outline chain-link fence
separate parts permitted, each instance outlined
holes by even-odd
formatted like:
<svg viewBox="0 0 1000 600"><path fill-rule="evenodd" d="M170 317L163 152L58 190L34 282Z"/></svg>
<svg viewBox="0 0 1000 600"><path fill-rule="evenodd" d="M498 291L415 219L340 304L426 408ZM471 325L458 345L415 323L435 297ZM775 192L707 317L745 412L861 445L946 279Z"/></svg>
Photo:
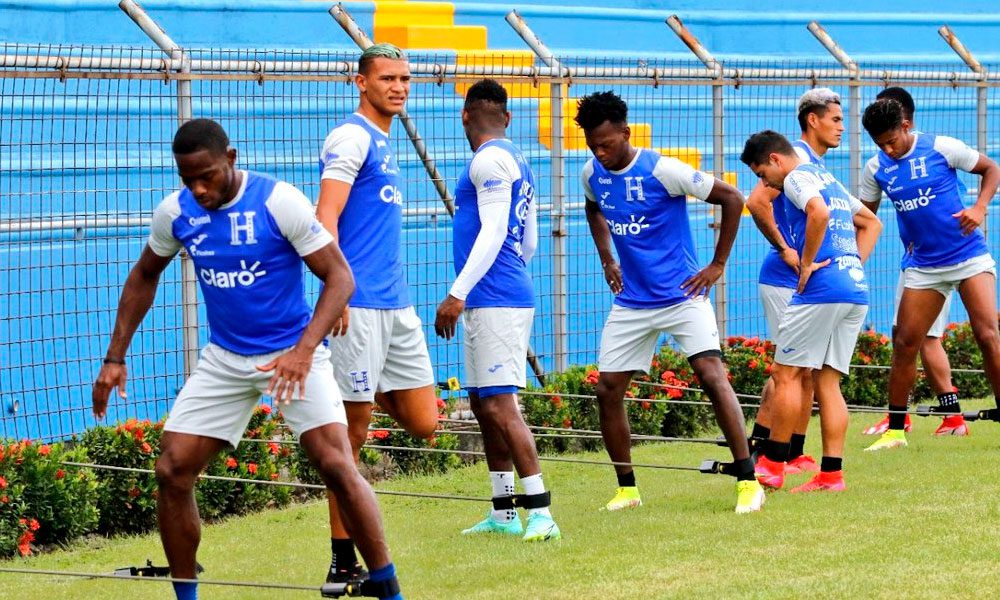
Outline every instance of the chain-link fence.
<svg viewBox="0 0 1000 600"><path fill-rule="evenodd" d="M109 339L121 284L144 244L153 207L179 185L168 144L180 119L190 116L218 119L229 133L241 167L265 172L295 184L313 199L319 192L318 154L327 132L356 108L355 53L192 50L170 57L151 49L0 45L0 437L57 439L84 430L90 423L90 387ZM463 94L469 83L489 75L508 85L513 120L507 136L523 149L536 174L540 204L540 246L531 265L538 301L531 346L542 370L595 361L601 327L613 298L604 283L584 215L579 173L590 154L573 123L576 97L612 88L628 102L634 144L659 150L736 184L746 195L756 179L737 159L748 134L769 127L796 138L795 101L810 86L827 85L842 93L849 128L841 147L828 152L827 165L847 184L875 148L857 122L859 112L886 85L906 85L917 102L916 124L920 130L954 136L995 156L996 123L983 136L989 99L997 82L966 71L940 72L902 65L863 65L852 75L833 62L750 61L714 71L697 61L559 57L560 66L546 66L528 50L478 55L411 53L412 87L408 106L410 123L421 137L425 156L398 122L392 133L405 187L404 253L412 296L424 324L438 380L462 375L460 342L438 340L433 332L434 311L453 279L450 220L440 189L451 190L471 154L459 120ZM129 401L113 401L109 419L162 416L207 334L191 278L179 258L164 275L153 310L143 323L129 351ZM757 272L768 245L746 216L724 278L714 291L721 327L727 334L762 335L766 329L757 294ZM890 205L879 214L887 227L868 268L873 289L870 324L888 332L901 249ZM700 259L707 262L713 251L716 215L706 203L690 201L691 226ZM997 240L997 212L991 210L987 235ZM954 303L952 320L964 319L961 303ZM979 178L966 177L971 200Z"/></svg>

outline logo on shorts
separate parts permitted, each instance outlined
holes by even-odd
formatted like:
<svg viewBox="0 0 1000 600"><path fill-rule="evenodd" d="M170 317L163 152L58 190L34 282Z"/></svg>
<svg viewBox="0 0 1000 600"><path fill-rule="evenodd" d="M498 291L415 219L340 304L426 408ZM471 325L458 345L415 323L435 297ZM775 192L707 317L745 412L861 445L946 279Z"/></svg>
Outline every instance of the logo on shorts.
<svg viewBox="0 0 1000 600"><path fill-rule="evenodd" d="M782 348L781 351L782 353L787 354L796 351L796 349L794 348Z"/></svg>
<svg viewBox="0 0 1000 600"><path fill-rule="evenodd" d="M364 371L353 371L348 374L352 377L353 392L355 393L371 391L369 383L368 371L362 370Z"/></svg>
<svg viewBox="0 0 1000 600"><path fill-rule="evenodd" d="M502 368L504 366L501 364L497 364L487 370L491 373L495 373L498 370Z"/></svg>

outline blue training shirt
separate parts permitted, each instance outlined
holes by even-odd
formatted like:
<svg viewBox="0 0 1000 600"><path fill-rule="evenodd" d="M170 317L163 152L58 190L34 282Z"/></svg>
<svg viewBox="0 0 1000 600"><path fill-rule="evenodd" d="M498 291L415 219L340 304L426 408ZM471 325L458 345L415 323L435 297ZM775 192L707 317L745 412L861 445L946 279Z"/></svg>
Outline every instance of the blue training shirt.
<svg viewBox="0 0 1000 600"><path fill-rule="evenodd" d="M149 246L158 256L173 257L183 246L191 257L204 299L211 342L237 354L258 355L289 348L297 343L313 314L305 299L302 256L311 254L334 240L316 219L312 206L302 193L291 185L254 172L244 172L242 186L235 199L215 210L208 210L199 205L187 187L161 201L154 213Z"/></svg>
<svg viewBox="0 0 1000 600"><path fill-rule="evenodd" d="M798 283L798 274L782 260L779 252L772 246L763 260L759 274L759 284L785 288L796 288ZM774 218L784 240L789 247L794 247L787 219L788 199L783 192L779 194L772 203ZM804 162L815 164L825 168L825 164L822 157L818 156L804 140L799 139L794 141L792 145L800 159Z"/></svg>
<svg viewBox="0 0 1000 600"><path fill-rule="evenodd" d="M823 168L814 164L801 164L785 178L784 192L789 201L788 219L795 247L800 257L805 245L806 218L805 207L811 198L821 197L829 209L829 224L814 262L820 262L830 259L830 264L815 271L810 277L804 292L793 294L789 305L835 303L868 304L868 284L858 251L853 216L864 207L861 202L849 194L842 184Z"/></svg>
<svg viewBox="0 0 1000 600"><path fill-rule="evenodd" d="M637 149L636 155L630 164L620 171L608 171L593 157L584 165L582 183L587 201L596 202L608 224L622 271L623 291L613 299L615 304L631 308L657 308L673 305L687 300L680 284L699 271L687 213L687 194L703 200L709 196L714 184L714 178L674 158L664 157L650 149Z"/></svg>
<svg viewBox="0 0 1000 600"><path fill-rule="evenodd" d="M467 308L490 307L504 307L527 308L534 307L534 290L522 249L529 212L534 201L535 185L533 173L519 149L507 139L493 139L481 145L462 173L455 188L455 213L453 221L453 244L455 274L462 274L481 229L480 208L488 203L509 202L506 232L502 245L492 264L467 294L465 300Z"/></svg>
<svg viewBox="0 0 1000 600"><path fill-rule="evenodd" d="M349 306L378 309L400 309L411 305L401 256L402 210L403 199L398 165L392 152L388 135L363 116L355 113L331 131L326 140L320 158L321 177L351 184L349 196L338 222L339 245L352 270L356 284Z"/></svg>
<svg viewBox="0 0 1000 600"><path fill-rule="evenodd" d="M881 151L869 160L863 172L861 194L866 199L878 199L884 190L895 208L900 238L908 252L904 252L902 268L915 267L940 267L954 265L988 253L984 235L979 228L969 235L963 235L957 218L951 215L965 209L962 199L965 189L957 177L956 168L971 172L979 158L979 153L962 142L950 137L915 133L913 149L897 161Z"/></svg>

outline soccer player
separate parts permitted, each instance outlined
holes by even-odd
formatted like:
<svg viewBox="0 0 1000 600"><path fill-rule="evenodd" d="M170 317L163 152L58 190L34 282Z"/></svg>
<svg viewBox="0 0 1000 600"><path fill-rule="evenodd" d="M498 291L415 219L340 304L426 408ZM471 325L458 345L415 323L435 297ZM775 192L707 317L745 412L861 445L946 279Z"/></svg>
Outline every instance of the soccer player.
<svg viewBox="0 0 1000 600"><path fill-rule="evenodd" d="M814 392L819 404L823 442L821 470L811 481L791 490L797 492L846 490L842 469L844 441L848 423L848 412L840 387L841 375L847 374L857 337L868 309L868 286L863 267L874 246L882 227L876 216L855 198L824 168L801 160L788 140L776 132L766 130L750 136L740 159L768 185L783 192L789 202L786 206L788 222L800 261L798 283L780 324L772 376L775 384L771 433L757 466L758 477L764 485L776 489L782 487L792 431L806 401L807 379L812 379Z"/></svg>
<svg viewBox="0 0 1000 600"><path fill-rule="evenodd" d="M412 305L400 255L403 200L399 170L388 138L393 117L404 110L409 91L410 73L407 60L399 49L389 44L376 44L362 52L355 81L360 97L358 109L329 133L320 156L321 180L316 217L339 242L354 275L357 288L342 316L333 327L330 343L334 375L345 401L349 435L356 461L367 438L374 401L414 437L429 438L438 425L433 373L421 322ZM364 576L334 496L328 493L332 557L327 581L344 582Z"/></svg>
<svg viewBox="0 0 1000 600"><path fill-rule="evenodd" d="M460 314L464 323L467 389L473 413L480 425L492 487L493 509L483 520L462 534L494 533L521 537L526 541L543 541L561 538L561 531L549 513L550 493L546 491L533 438L518 409L516 391L525 386L527 349L534 311L534 290L526 265L538 244L534 176L521 151L505 137L511 116L507 109L507 92L495 81L487 78L469 87L462 112L462 123L474 156L456 184L453 247L457 278L436 311L435 332L446 340L453 337ZM528 509L527 527L522 526L514 505ZM515 497L514 473L516 468L524 494Z"/></svg>
<svg viewBox="0 0 1000 600"><path fill-rule="evenodd" d="M235 168L236 152L220 124L207 119L195 119L179 127L171 145L184 188L166 197L155 210L149 241L125 282L109 347L92 394L94 415L103 419L112 388L125 399L126 353L135 331L152 304L160 276L177 252L185 247L193 262L204 298L210 335L196 368L177 397L165 425L157 467L159 531L173 578L194 578L201 526L193 488L200 472L225 447L238 445L261 394L271 395L332 493L348 501L341 504L373 580L384 582L381 598L401 598L382 530L376 497L351 460L343 403L334 383L327 347L322 343L354 288L350 270L334 239L318 224L309 201L293 186L260 174ZM311 315L304 296L303 262L325 284ZM178 600L197 598L197 583L177 583L173 583Z"/></svg>
<svg viewBox="0 0 1000 600"><path fill-rule="evenodd" d="M883 191L893 203L902 240L910 255L903 271L904 284L893 335L893 354L889 380L889 429L866 450L874 451L908 445L904 430L907 403L916 375L916 357L948 294L956 287L968 313L976 341L982 352L984 368L995 394L1000 399L1000 335L997 324L995 262L989 253L983 233L979 230L1000 181L1000 167L991 159L953 138L913 132L900 103L893 99L881 99L867 106L862 124L880 149L862 172L862 197L871 202L878 201ZM964 208L956 169L981 175L978 199L972 207Z"/></svg>
<svg viewBox="0 0 1000 600"><path fill-rule="evenodd" d="M684 352L708 396L734 458L738 495L736 513L759 511L764 501L764 491L754 478L754 466L749 453L742 412L723 365L714 311L706 294L722 273L738 228L744 198L734 187L675 159L631 146L626 103L611 91L590 94L579 101L576 122L583 129L588 147L594 155L584 166L582 176L587 219L604 272L604 277L615 297L601 339L597 395L602 436L619 481L615 496L603 507L607 510L617 510L642 505L631 462L630 431L623 399L634 372L648 370L660 332L669 333ZM711 263L699 271L688 221L687 194L722 207L720 234ZM611 250L612 239L621 262L620 266Z"/></svg>
<svg viewBox="0 0 1000 600"><path fill-rule="evenodd" d="M952 294L949 290L946 296L944 306L932 325L920 348L919 353L925 374L932 390L936 394L939 405L936 412L944 414L943 421L933 435L968 435L969 429L961 413L958 392L952 383L949 359L941 340L948 323ZM915 105L912 96L902 87L888 87L877 94L876 99L889 98L897 100L903 108L904 119L914 126ZM909 246L904 240L904 249L896 291L894 311L894 327L898 313L900 300L905 286L905 271L911 258ZM865 435L882 435L888 428L890 416L886 415L880 422L864 430ZM873 188L871 201L862 200L873 212L877 212L881 199L881 189ZM906 415L904 431L909 431L911 427L910 416ZM960 183L960 193L964 193L964 186Z"/></svg>
<svg viewBox="0 0 1000 600"><path fill-rule="evenodd" d="M798 283L799 257L791 237L786 214L787 198L781 191L770 187L761 179L748 197L746 205L759 229L772 246L761 267L759 278L759 291L767 323L769 340L776 341L781 320ZM823 157L829 149L839 147L844 127L844 119L839 95L828 88L814 88L802 94L797 103L797 118L802 134L800 139L791 143L801 162L824 166ZM791 445L785 474L820 471L813 457L803 453L806 435L812 411L812 378L804 378L802 411L791 438ZM751 450L758 450L756 446L769 438L771 418L771 399L774 393L774 379L769 377L762 391L761 406L757 414L751 435Z"/></svg>

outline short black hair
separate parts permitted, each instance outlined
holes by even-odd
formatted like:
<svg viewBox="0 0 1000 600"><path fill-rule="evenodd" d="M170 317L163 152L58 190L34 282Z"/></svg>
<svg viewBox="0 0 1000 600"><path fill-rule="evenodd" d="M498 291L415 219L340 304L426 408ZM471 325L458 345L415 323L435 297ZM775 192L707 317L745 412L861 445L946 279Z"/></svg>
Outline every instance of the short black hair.
<svg viewBox="0 0 1000 600"><path fill-rule="evenodd" d="M492 79L482 79L474 84L467 90L464 107L467 109L471 106L478 103L487 103L495 105L500 108L501 112L506 112L508 96L507 91L496 81Z"/></svg>
<svg viewBox="0 0 1000 600"><path fill-rule="evenodd" d="M900 103L904 111L904 118L911 121L915 113L915 104L912 96L906 89L896 86L891 87L887 87L876 95L877 100L888 98L893 99Z"/></svg>
<svg viewBox="0 0 1000 600"><path fill-rule="evenodd" d="M210 119L201 118L188 121L179 127L173 139L172 146L172 153L182 155L189 154L201 150L207 150L214 154L225 154L229 147L229 138L225 131L220 124Z"/></svg>
<svg viewBox="0 0 1000 600"><path fill-rule="evenodd" d="M776 153L791 156L796 154L791 144L785 136L773 130L764 130L750 136L746 142L740 160L748 166L766 164L769 154Z"/></svg>
<svg viewBox="0 0 1000 600"><path fill-rule="evenodd" d="M904 119L904 109L902 104L893 98L883 98L872 103L865 110L862 119L862 124L872 138L880 136L886 132L901 127Z"/></svg>
<svg viewBox="0 0 1000 600"><path fill-rule="evenodd" d="M612 91L596 92L580 99L577 104L577 114L575 118L576 123L585 131L590 131L607 121L614 124L623 125L627 123L627 115L628 109L626 103Z"/></svg>

